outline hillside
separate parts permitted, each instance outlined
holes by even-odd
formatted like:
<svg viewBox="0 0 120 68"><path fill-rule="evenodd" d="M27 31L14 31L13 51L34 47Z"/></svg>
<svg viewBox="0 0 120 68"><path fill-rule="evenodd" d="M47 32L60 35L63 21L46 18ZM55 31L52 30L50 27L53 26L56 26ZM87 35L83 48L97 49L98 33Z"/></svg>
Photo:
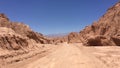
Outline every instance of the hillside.
<svg viewBox="0 0 120 68"><path fill-rule="evenodd" d="M120 2L117 3L113 6L108 9L107 12L97 21L92 23L94 24L87 26L81 31L80 31L78 36L73 37L75 38L75 40L79 40L83 43L85 44L83 45L94 46L115 46L113 45L117 46L115 45L119 46L120 44L120 26L119 28L120 24ZM72 38L74 38L72 37L68 37L73 40ZM69 34L69 36L71 35L73 34ZM75 32L74 34L76 34ZM77 41L73 41L75 42Z"/></svg>
<svg viewBox="0 0 120 68"><path fill-rule="evenodd" d="M40 33L35 32L31 30L29 26L22 23L16 22L11 22L8 17L4 14L0 14L0 35L2 33L1 37L2 37L4 38L0 38L1 40L1 47L4 48L6 47L7 49L11 48L16 45L16 46L20 48L20 47L25 45L21 45L25 43L27 47L28 44L32 44L29 42L42 43L40 44L50 43L50 40L46 38ZM13 38L14 41L12 41L12 38ZM4 42L4 46L2 45ZM9 40L10 38L11 40ZM5 41L6 39L6 43ZM13 43L15 44L12 44ZM6 45L7 44L9 45Z"/></svg>
<svg viewBox="0 0 120 68"><path fill-rule="evenodd" d="M51 42L51 40L46 38L47 37L45 37L40 33L35 32L31 29L30 28L29 26L22 23L16 22L11 22L8 17L4 14L0 14L0 63L1 61L0 65L0 68L1 68L1 66L5 66L5 65L20 61L31 57L36 55L40 53L45 53L47 49L48 52L48 49L53 48L49 46L49 42L50 44ZM45 46L47 45L48 43L48 46ZM2 67L4 68L5 68L7 67ZM46 45L44 45L45 43Z"/></svg>

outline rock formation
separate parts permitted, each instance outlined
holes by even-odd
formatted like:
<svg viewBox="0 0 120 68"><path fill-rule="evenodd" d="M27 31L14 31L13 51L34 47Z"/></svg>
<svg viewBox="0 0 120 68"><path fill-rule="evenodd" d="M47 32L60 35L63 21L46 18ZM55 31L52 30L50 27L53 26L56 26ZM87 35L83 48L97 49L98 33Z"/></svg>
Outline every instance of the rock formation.
<svg viewBox="0 0 120 68"><path fill-rule="evenodd" d="M79 33L75 32L71 32L68 36L68 43L75 43L73 42L80 43L81 42L80 38Z"/></svg>
<svg viewBox="0 0 120 68"><path fill-rule="evenodd" d="M0 27L0 48L4 49L13 50L18 50L22 47L27 47L28 45L27 39L18 34L15 33L12 29L4 27Z"/></svg>
<svg viewBox="0 0 120 68"><path fill-rule="evenodd" d="M114 7L109 8L105 14L96 22L94 22L91 26L87 26L84 30L80 31L80 33L79 33L81 41L87 45L91 46L93 45L97 46L102 45L100 46L111 45L115 45L119 46L120 44L120 2L118 2L118 3L113 6Z"/></svg>
<svg viewBox="0 0 120 68"><path fill-rule="evenodd" d="M50 43L50 40L46 38L40 33L35 32L30 29L29 26L26 25L22 23L14 22L10 22L8 18L4 14L0 14L0 48L12 50L12 49L17 50L21 48L29 46L27 45L30 44L30 40L35 41L35 43L42 43L40 44Z"/></svg>

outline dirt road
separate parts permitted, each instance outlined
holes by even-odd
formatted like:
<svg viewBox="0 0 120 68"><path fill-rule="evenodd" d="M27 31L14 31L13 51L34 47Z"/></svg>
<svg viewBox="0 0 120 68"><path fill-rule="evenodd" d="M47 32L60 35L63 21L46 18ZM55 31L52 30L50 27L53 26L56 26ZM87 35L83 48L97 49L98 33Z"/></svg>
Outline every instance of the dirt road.
<svg viewBox="0 0 120 68"><path fill-rule="evenodd" d="M119 68L120 58L118 57L120 57L118 53L120 53L120 48L118 47L86 47L81 45L83 44L69 44L66 43L58 45L58 47L56 48L45 56L41 58L42 57L36 56L38 57L34 57L28 60L22 61L24 62L19 62L8 66L8 68Z"/></svg>
<svg viewBox="0 0 120 68"><path fill-rule="evenodd" d="M32 62L29 64L27 64L25 68L105 68L105 65L103 63L93 56L89 54L88 54L82 50L82 46L81 49L81 50L74 45L63 44L65 45L60 45L62 46L57 49L57 50L50 54L42 58L35 60L37 61Z"/></svg>

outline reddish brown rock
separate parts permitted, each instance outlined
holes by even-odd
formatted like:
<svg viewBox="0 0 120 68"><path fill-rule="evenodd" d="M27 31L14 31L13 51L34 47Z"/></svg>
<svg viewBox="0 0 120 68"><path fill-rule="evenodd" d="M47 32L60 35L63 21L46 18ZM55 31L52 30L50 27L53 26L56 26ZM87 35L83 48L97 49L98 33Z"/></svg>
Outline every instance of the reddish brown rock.
<svg viewBox="0 0 120 68"><path fill-rule="evenodd" d="M86 41L85 40L84 45L91 46L111 46L115 45L113 41L112 39L111 41L111 38L106 36L100 35L95 35L97 36L92 36L88 37Z"/></svg>
<svg viewBox="0 0 120 68"><path fill-rule="evenodd" d="M75 43L81 43L81 42L85 44L83 45L94 46L110 46L115 45L119 46L120 45L119 41L120 43L120 38L117 37L120 36L120 2L118 2L118 3L113 6L114 7L109 8L105 14L97 21L92 24L92 25L84 27L86 28L84 29L78 33L74 32L70 33L69 35L64 38L63 37L61 38L55 38L53 42L58 43L62 42Z"/></svg>
<svg viewBox="0 0 120 68"><path fill-rule="evenodd" d="M110 44L115 45L111 43L113 42L118 46L120 43L118 42L120 42L119 38L116 37L120 36L120 2L118 2L118 3L113 6L114 7L109 8L105 14L97 21L92 24L91 26L87 26L84 30L80 31L79 36L80 34L80 38L83 43L86 43L87 40L87 44L85 45L100 45L104 46L109 45L111 46L112 45ZM89 38L88 35L91 36L93 36L93 38ZM103 37L105 38L101 38L101 36Z"/></svg>
<svg viewBox="0 0 120 68"><path fill-rule="evenodd" d="M120 37L112 37L113 42L118 46L120 46Z"/></svg>
<svg viewBox="0 0 120 68"><path fill-rule="evenodd" d="M79 33L75 32L71 32L68 36L68 43L80 43L81 42L80 38Z"/></svg>
<svg viewBox="0 0 120 68"><path fill-rule="evenodd" d="M16 31L14 32L24 37L26 37L30 39L32 39L38 43L44 44L45 43L49 43L50 40L46 38L40 33L35 32L31 30L29 26L22 23L16 22L10 22L8 18L3 14L0 14L0 27L3 27L10 28L14 31Z"/></svg>
<svg viewBox="0 0 120 68"><path fill-rule="evenodd" d="M22 23L17 22L13 22L9 21L9 20L6 15L2 14L0 14L0 48L4 49L13 50L19 50L19 49L28 47L29 45L38 43L43 44L48 43L46 44L51 43L50 40L45 37L40 33L35 32L31 29L30 28L29 26ZM35 43L30 43L33 42Z"/></svg>
<svg viewBox="0 0 120 68"><path fill-rule="evenodd" d="M21 48L22 47L27 47L28 46L28 42L27 39L18 34L15 33L12 29L4 27L0 27L0 48L4 49L13 50L17 50Z"/></svg>

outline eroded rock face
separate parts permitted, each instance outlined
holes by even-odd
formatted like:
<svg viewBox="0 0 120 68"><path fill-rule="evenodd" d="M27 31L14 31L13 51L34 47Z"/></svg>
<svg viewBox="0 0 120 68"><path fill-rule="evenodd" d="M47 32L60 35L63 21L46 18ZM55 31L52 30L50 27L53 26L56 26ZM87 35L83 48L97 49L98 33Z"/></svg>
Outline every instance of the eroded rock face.
<svg viewBox="0 0 120 68"><path fill-rule="evenodd" d="M28 46L28 42L27 39L18 34L15 33L11 28L1 27L0 28L0 48L4 49L13 50L18 50L22 48L20 47L27 47Z"/></svg>
<svg viewBox="0 0 120 68"><path fill-rule="evenodd" d="M9 21L9 20L6 15L2 14L0 14L0 48L4 49L13 50L18 50L22 48L25 48L30 45L33 44L38 43L43 44L47 43L46 44L50 43L50 40L45 37L40 33L35 32L32 30L31 30L29 26L22 23L14 22ZM30 43L33 42L35 43Z"/></svg>
<svg viewBox="0 0 120 68"><path fill-rule="evenodd" d="M85 45L101 45L105 46L106 44L108 45L112 45L108 43L112 43L109 41L113 41L118 47L120 44L120 39L118 38L120 35L120 2L117 3L117 4L107 10L107 11L98 21L93 23L91 26L87 26L84 30L81 31L79 35L80 35L81 38L80 38L84 44L87 40L87 44ZM103 38L101 38L101 36L104 37L104 41L105 41L104 43L100 42L103 40ZM93 38L89 38L88 35L91 36L93 36ZM110 38L112 39L109 39Z"/></svg>
<svg viewBox="0 0 120 68"><path fill-rule="evenodd" d="M113 42L117 45L120 46L120 37L114 37L116 36L112 37Z"/></svg>
<svg viewBox="0 0 120 68"><path fill-rule="evenodd" d="M106 36L100 35L95 35L97 36L93 36L87 37L89 38L85 41L87 42L84 42L84 45L91 46L113 46L114 45L115 47L115 44L111 38Z"/></svg>
<svg viewBox="0 0 120 68"><path fill-rule="evenodd" d="M47 39L45 40L43 36L40 34L36 33L32 31L28 31L28 33L26 35L27 37L34 40L38 43L40 43L44 44L45 42L46 41L47 41Z"/></svg>
<svg viewBox="0 0 120 68"><path fill-rule="evenodd" d="M0 27L2 27L11 28L14 32L15 30L15 33L20 35L24 37L29 37L27 38L32 39L38 43L44 44L45 43L49 43L50 40L46 38L40 33L35 32L32 30L31 30L29 26L22 23L14 22L10 22L8 18L3 14L0 14Z"/></svg>

